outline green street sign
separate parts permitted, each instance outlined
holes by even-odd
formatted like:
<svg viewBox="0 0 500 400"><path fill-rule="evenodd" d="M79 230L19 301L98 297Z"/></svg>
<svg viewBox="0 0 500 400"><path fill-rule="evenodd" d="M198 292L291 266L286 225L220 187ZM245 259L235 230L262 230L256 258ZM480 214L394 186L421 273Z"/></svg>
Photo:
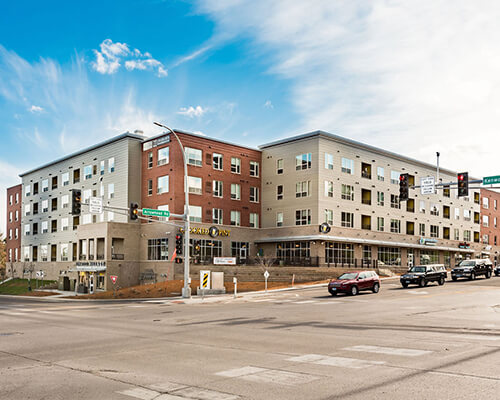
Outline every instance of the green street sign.
<svg viewBox="0 0 500 400"><path fill-rule="evenodd" d="M495 176L485 177L483 179L483 185L488 185L498 183L500 183L500 174L499 176Z"/></svg>
<svg viewBox="0 0 500 400"><path fill-rule="evenodd" d="M170 217L170 212L166 210L161 210L144 208L142 210L142 214L145 216L149 216L166 217Z"/></svg>

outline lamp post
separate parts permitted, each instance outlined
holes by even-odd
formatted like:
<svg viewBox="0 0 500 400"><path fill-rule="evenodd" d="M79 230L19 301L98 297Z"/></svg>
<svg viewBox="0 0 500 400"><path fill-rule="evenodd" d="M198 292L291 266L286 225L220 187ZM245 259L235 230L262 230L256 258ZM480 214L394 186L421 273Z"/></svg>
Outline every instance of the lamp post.
<svg viewBox="0 0 500 400"><path fill-rule="evenodd" d="M191 298L191 291L189 279L190 276L189 249L190 223L189 218L189 207L188 180L187 163L184 148L180 140L175 131L168 127L164 125L154 121L154 124L161 127L165 129L175 136L180 146L183 158L184 168L184 180L185 202L184 218L185 222L184 245L184 286L182 290L182 298Z"/></svg>

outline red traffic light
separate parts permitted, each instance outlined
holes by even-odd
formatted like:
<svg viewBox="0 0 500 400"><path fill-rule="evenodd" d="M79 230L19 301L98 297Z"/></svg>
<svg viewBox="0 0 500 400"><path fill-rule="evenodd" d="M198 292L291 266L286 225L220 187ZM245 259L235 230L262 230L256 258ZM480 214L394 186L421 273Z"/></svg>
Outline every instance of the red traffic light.
<svg viewBox="0 0 500 400"><path fill-rule="evenodd" d="M175 238L177 240L183 239L182 238L182 236L178 234L177 234Z"/></svg>
<svg viewBox="0 0 500 400"><path fill-rule="evenodd" d="M464 179L464 177L461 173L459 176L458 174L458 179L459 181L463 181Z"/></svg>

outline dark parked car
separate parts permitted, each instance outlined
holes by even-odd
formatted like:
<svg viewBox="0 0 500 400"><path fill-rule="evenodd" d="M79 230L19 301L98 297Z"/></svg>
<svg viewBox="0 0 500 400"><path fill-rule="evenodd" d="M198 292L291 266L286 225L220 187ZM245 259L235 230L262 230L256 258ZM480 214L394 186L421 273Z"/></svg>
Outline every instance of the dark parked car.
<svg viewBox="0 0 500 400"><path fill-rule="evenodd" d="M337 295L337 293L346 293L355 296L361 291L366 290L370 290L374 293L378 293L380 288L380 280L378 275L373 271L360 271L358 272L343 273L338 279L333 279L329 282L328 289L329 293L333 296Z"/></svg>
<svg viewBox="0 0 500 400"><path fill-rule="evenodd" d="M474 259L468 260L461 261L459 265L453 269L452 268L451 275L454 282L459 278L467 278L470 280L475 280L477 276L484 275L488 280L492 275L492 270L493 270L491 261L488 259Z"/></svg>
<svg viewBox="0 0 500 400"><path fill-rule="evenodd" d="M500 276L500 265L496 266L494 270L495 276Z"/></svg>
<svg viewBox="0 0 500 400"><path fill-rule="evenodd" d="M447 277L447 272L443 264L436 264L435 265L431 265L415 266L411 267L408 272L400 277L400 281L403 287L406 288L411 284L416 284L421 287L425 286L430 282L436 282L440 285L444 284Z"/></svg>

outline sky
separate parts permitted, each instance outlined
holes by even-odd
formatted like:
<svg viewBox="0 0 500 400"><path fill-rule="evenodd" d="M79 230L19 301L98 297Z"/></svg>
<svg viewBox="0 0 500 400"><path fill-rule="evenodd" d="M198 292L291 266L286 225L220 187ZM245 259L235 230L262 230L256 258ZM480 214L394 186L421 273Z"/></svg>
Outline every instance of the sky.
<svg viewBox="0 0 500 400"><path fill-rule="evenodd" d="M20 182L19 173L126 131L142 130L146 136L162 133L152 122L159 121L172 127L255 147L273 140L315 130L323 130L435 164L436 151L441 152L440 166L479 177L500 174L495 148L500 148L500 91L500 23L500 3L496 1L332 0L204 0L36 1L2 1L0 19L0 233L5 230L6 188Z"/></svg>

